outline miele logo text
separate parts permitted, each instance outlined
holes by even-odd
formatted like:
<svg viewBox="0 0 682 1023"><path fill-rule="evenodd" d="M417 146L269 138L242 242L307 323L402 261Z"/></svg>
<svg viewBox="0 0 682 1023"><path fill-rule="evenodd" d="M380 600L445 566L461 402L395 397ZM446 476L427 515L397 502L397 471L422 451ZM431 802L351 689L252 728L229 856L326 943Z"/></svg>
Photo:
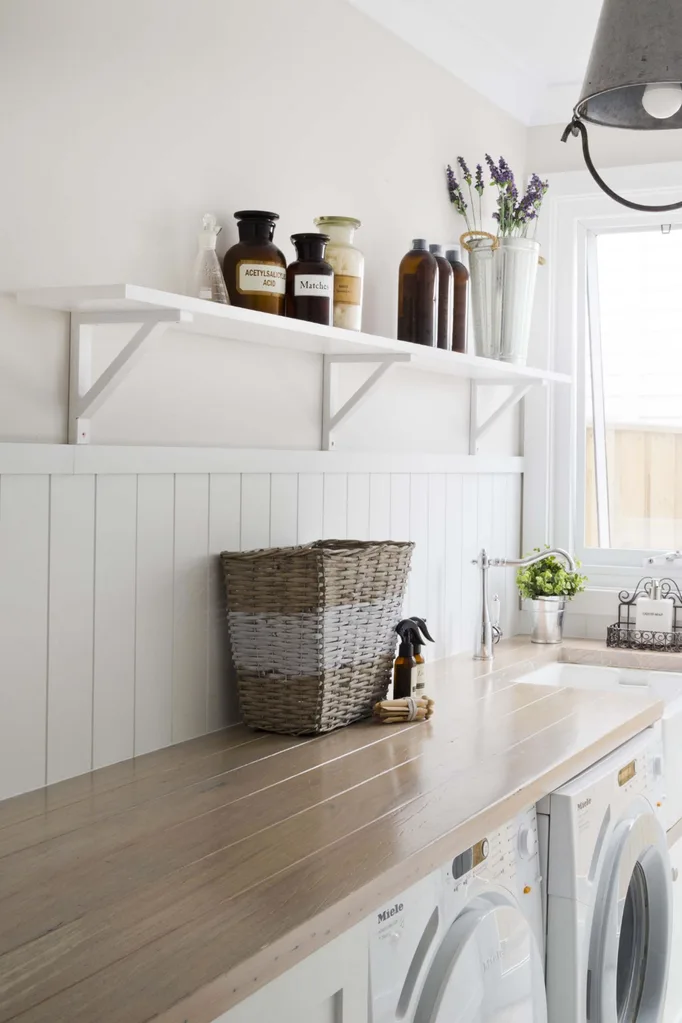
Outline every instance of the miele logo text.
<svg viewBox="0 0 682 1023"><path fill-rule="evenodd" d="M483 969L485 973L496 964L500 962L504 957L504 951L501 947L499 950L492 955L483 961Z"/></svg>
<svg viewBox="0 0 682 1023"><path fill-rule="evenodd" d="M399 903L391 908L378 913L378 923L386 922L387 921L402 911L404 907L402 903Z"/></svg>
<svg viewBox="0 0 682 1023"><path fill-rule="evenodd" d="M583 810L590 806L592 802L592 798L588 798L583 801L578 803L577 806L578 810Z"/></svg>

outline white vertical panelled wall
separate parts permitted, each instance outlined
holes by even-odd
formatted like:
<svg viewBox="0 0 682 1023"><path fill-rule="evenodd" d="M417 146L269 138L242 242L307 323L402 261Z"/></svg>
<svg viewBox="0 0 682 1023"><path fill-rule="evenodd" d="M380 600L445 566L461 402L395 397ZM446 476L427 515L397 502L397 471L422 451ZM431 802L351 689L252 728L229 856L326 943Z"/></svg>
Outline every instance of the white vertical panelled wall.
<svg viewBox="0 0 682 1023"><path fill-rule="evenodd" d="M405 610L426 617L437 642L428 655L439 658L472 648L477 604L477 571L470 563L483 544L497 555L516 556L519 550L521 472L448 472L448 460L442 457L436 471L404 472L336 471L210 472L211 460L196 452L189 458L189 471L171 471L173 452L154 455L160 465L147 472L139 449L117 456L94 451L83 455L103 470L49 472L50 452L68 467L68 457L57 447L36 452L36 471L6 471L8 457L0 460L0 799L213 730L239 719L235 690L230 678L223 584L217 556L221 550L301 543L321 538L413 539L416 546ZM499 574L506 632L513 632L517 617L512 571ZM301 468L327 464L320 455L301 454ZM36 447L22 446L21 464L30 466ZM288 452L285 466L295 465L297 455Z"/></svg>

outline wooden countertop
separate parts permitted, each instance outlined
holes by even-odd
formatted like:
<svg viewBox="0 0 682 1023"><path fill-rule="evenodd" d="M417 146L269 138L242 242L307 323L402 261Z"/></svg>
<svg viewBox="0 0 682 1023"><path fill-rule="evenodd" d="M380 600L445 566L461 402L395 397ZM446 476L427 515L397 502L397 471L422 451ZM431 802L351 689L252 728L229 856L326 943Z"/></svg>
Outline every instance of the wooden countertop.
<svg viewBox="0 0 682 1023"><path fill-rule="evenodd" d="M660 718L663 706L638 692L613 694L515 684L515 679L559 654L516 639L502 646L494 672L464 656L430 667L429 690L436 699L436 715L430 722L394 727L364 723L315 739L303 740L255 733L239 726L0 803L0 1022L43 1023L207 1023L438 866Z"/></svg>

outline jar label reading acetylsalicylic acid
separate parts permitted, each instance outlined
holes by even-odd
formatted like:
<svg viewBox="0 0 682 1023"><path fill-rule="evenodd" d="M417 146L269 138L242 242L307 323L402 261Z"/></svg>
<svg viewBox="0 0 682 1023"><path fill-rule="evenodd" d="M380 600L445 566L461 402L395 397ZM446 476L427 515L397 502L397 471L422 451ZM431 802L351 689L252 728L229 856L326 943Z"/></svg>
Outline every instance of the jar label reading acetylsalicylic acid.
<svg viewBox="0 0 682 1023"><path fill-rule="evenodd" d="M340 274L336 274L334 278L334 302L360 306L361 303L362 281L361 277Z"/></svg>
<svg viewBox="0 0 682 1023"><path fill-rule="evenodd" d="M270 264L243 260L237 264L237 290L243 294L269 294L284 295L286 284L286 269L276 264Z"/></svg>
<svg viewBox="0 0 682 1023"><path fill-rule="evenodd" d="M304 275L296 275L294 279L294 293L295 297L306 296L314 296L326 298L331 298L333 291L333 276L329 275L311 274Z"/></svg>

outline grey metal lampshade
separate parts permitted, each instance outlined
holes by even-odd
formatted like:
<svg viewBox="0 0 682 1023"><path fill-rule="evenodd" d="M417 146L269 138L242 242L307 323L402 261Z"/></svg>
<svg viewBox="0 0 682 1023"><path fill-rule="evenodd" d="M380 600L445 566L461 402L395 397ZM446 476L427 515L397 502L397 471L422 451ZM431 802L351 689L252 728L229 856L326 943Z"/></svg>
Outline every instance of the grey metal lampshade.
<svg viewBox="0 0 682 1023"><path fill-rule="evenodd" d="M653 117L644 109L642 102L645 86L656 84L682 84L682 0L604 0L602 10L580 99L575 109L576 115L590 122L612 127L646 130L662 130L682 128L682 109L672 116L664 119Z"/></svg>

